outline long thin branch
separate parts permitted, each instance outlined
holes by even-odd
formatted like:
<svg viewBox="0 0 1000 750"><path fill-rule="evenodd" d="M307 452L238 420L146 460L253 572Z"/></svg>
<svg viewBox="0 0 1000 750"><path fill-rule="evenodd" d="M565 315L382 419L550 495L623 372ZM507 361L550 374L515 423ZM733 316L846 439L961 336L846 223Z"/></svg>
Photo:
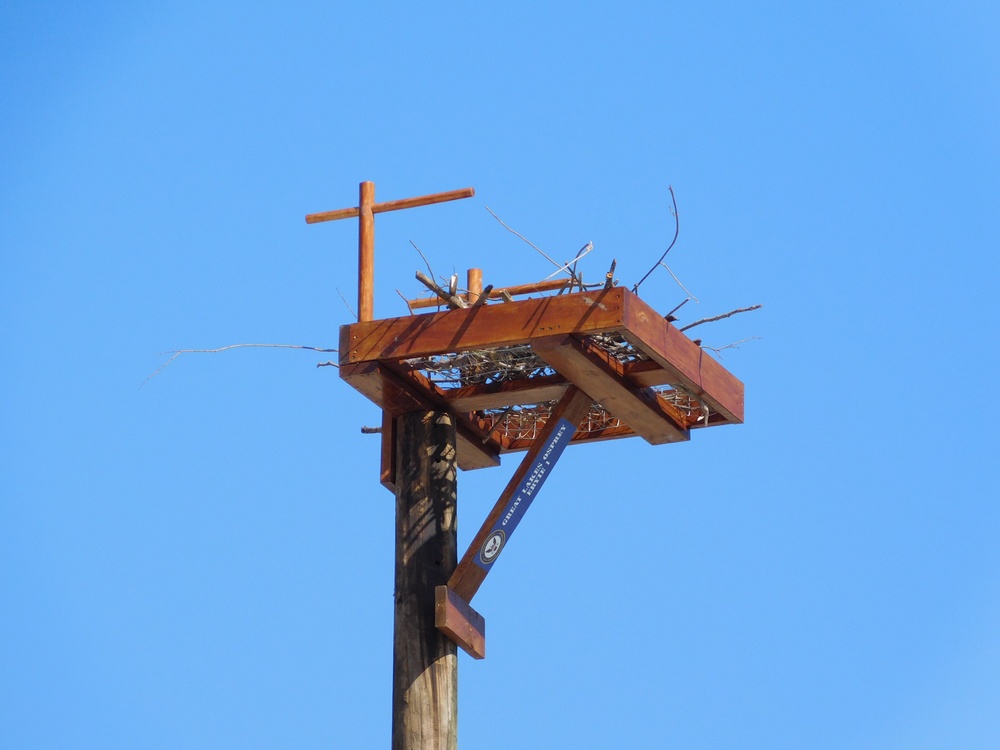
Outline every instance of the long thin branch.
<svg viewBox="0 0 1000 750"><path fill-rule="evenodd" d="M556 267L561 270L570 270L568 269L563 269L558 262L553 259L528 239L510 227L494 212L486 205L486 210L507 230L525 242Z"/></svg>
<svg viewBox="0 0 1000 750"><path fill-rule="evenodd" d="M763 308L762 303L744 308L739 308L723 314L699 320L680 328L679 331L685 331L696 326L706 323L713 322L724 319L737 314L757 310Z"/></svg>
<svg viewBox="0 0 1000 750"><path fill-rule="evenodd" d="M592 251L594 246L592 242L588 242L585 246L583 246L574 259L565 263L543 280L548 280L552 278L562 271L568 271L572 279L576 279L575 268L579 260Z"/></svg>
<svg viewBox="0 0 1000 750"><path fill-rule="evenodd" d="M413 247L418 253L423 260L428 270L428 274L430 278L434 278L434 274L430 264L428 260L424 255L420 249L413 240L408 240Z"/></svg>
<svg viewBox="0 0 1000 750"><path fill-rule="evenodd" d="M726 345L721 347L713 347L702 345L702 348L710 350L716 353L721 359L721 351L728 349L738 349L741 344L755 340L760 340L761 337L753 336Z"/></svg>
<svg viewBox="0 0 1000 750"><path fill-rule="evenodd" d="M359 319L358 316L351 307L346 298L339 288L340 287L335 287L338 294L342 300L345 306L351 314L357 320Z"/></svg>
<svg viewBox="0 0 1000 750"><path fill-rule="evenodd" d="M139 387L141 389L147 382L158 374L179 356L186 353L217 353L233 349L250 347L259 348L276 348L299 349L325 353L338 353L338 349L316 347L303 345L296 345L265 343L248 343L246 344L235 344L213 349L187 349L171 350L162 354L170 353L172 356L163 364L147 377Z"/></svg>
<svg viewBox="0 0 1000 750"><path fill-rule="evenodd" d="M673 314L675 313L689 301L690 301L691 297L688 297L665 315L664 318L671 322L676 319Z"/></svg>
<svg viewBox="0 0 1000 750"><path fill-rule="evenodd" d="M679 287L692 299L698 304L700 304L700 300L687 289L684 285L674 273L667 264L661 262L660 265L666 269L670 274Z"/></svg>
<svg viewBox="0 0 1000 750"><path fill-rule="evenodd" d="M633 293L637 293L640 286L659 265L661 264L676 242L679 235L679 214L677 208L676 198L672 186L668 186L672 202L672 207L671 212L675 220L675 233L673 238L668 247L653 266L633 287Z"/></svg>

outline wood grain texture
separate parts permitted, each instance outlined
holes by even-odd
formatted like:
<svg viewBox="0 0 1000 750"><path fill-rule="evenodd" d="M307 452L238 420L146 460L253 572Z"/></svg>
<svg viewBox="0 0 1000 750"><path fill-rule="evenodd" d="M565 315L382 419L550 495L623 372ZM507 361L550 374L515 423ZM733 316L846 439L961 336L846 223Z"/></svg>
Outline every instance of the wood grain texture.
<svg viewBox="0 0 1000 750"><path fill-rule="evenodd" d="M446 586L438 586L435 591L435 623L438 628L468 654L476 659L484 659L486 654L485 634L485 618Z"/></svg>
<svg viewBox="0 0 1000 750"><path fill-rule="evenodd" d="M441 389L442 397L452 410L459 412L467 412L490 409L500 409L516 405L538 403L559 399L570 384L562 375L543 376L449 389Z"/></svg>
<svg viewBox="0 0 1000 750"><path fill-rule="evenodd" d="M435 627L435 588L445 584L457 561L457 502L455 429L450 415L440 412L414 412L398 417L395 573L393 655L393 691L392 750L457 750L457 645Z"/></svg>
<svg viewBox="0 0 1000 750"><path fill-rule="evenodd" d="M621 364L593 347L589 348L571 336L556 336L532 340L532 349L552 367L582 390L614 416L623 421L636 433L652 444L660 444L687 441L689 434L678 411L659 399L652 390L631 386L624 378Z"/></svg>
<svg viewBox="0 0 1000 750"><path fill-rule="evenodd" d="M371 360L399 359L528 343L533 338L558 334L618 331L623 329L625 289L619 287L611 290L529 299L502 305L493 305L421 315L362 322L341 327L340 365Z"/></svg>
<svg viewBox="0 0 1000 750"><path fill-rule="evenodd" d="M659 364L667 373L671 382L681 385L699 396L715 411L721 414L731 423L742 423L744 416L744 385L701 348L665 320L641 299L630 293L625 302L626 337L633 345Z"/></svg>

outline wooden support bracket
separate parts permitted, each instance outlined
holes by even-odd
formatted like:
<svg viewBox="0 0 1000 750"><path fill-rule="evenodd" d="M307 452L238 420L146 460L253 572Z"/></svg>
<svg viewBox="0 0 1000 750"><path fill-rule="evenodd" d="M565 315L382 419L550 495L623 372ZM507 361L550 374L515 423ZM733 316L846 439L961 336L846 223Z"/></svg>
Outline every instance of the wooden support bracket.
<svg viewBox="0 0 1000 750"><path fill-rule="evenodd" d="M447 586L442 585L435 588L435 626L474 659L485 659L485 618Z"/></svg>
<svg viewBox="0 0 1000 750"><path fill-rule="evenodd" d="M414 392L415 386L389 368L377 362L366 362L342 367L339 376L394 417L412 411L427 410L427 402L422 396ZM464 417L455 414L459 465L464 470L497 466L500 462L498 452L488 440L484 443L485 434Z"/></svg>
<svg viewBox="0 0 1000 750"><path fill-rule="evenodd" d="M595 401L624 422L651 444L681 442L689 439L689 432L684 426L683 418L675 408L658 398L653 390L632 386L624 380L624 368L620 363L597 350L586 346L571 336L555 336L532 341L532 347L537 354L562 375L582 389Z"/></svg>
<svg viewBox="0 0 1000 750"><path fill-rule="evenodd" d="M537 438L532 444L448 581L449 588L465 601L470 602L506 543L566 444L591 407L591 398L580 389L570 386L553 410ZM558 442L559 447L553 451Z"/></svg>

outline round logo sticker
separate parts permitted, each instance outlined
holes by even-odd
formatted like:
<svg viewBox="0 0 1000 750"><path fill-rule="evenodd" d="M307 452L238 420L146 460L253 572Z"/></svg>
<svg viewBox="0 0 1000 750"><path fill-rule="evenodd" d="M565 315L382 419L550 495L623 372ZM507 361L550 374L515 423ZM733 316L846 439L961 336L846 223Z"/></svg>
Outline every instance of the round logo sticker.
<svg viewBox="0 0 1000 750"><path fill-rule="evenodd" d="M503 530L496 530L487 538L482 547L480 553L480 559L483 564L489 564L493 562L501 551L505 541L505 534Z"/></svg>

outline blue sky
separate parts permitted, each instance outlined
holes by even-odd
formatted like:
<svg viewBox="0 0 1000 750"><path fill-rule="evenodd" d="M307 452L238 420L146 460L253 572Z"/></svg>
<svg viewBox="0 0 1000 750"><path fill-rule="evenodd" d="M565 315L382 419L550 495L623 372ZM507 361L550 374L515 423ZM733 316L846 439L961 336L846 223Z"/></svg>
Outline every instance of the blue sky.
<svg viewBox="0 0 1000 750"><path fill-rule="evenodd" d="M639 279L673 235L667 186L676 190L682 230L668 262L698 301L683 308L682 323L758 302L765 309L698 329L710 347L758 336L721 360L747 385L747 424L698 432L689 444L653 448L637 439L569 449L475 601L489 624L489 658L460 660L460 746L467 748L997 748L1000 734L1000 567L995 382L1000 177L998 20L993 3L912 3L506 4L502 6L291 3L9 3L0 9L0 352L0 745L13 748L159 748L386 747L390 728L393 500L377 483L378 439L358 434L379 415L312 352L253 349L181 357L143 386L170 350L255 342L334 346L354 298L356 223L306 226L304 214L355 204L358 181L374 179L381 200L474 186L475 199L377 217L376 316L404 314L396 289L416 296L417 242L440 275L478 265L496 286L538 280L553 269L488 215L485 206L560 260L593 240L583 273L597 279L615 257L623 284ZM460 537L467 544L518 460L509 456L501 468L460 475ZM663 270L642 285L643 298L665 312L686 296Z"/></svg>

